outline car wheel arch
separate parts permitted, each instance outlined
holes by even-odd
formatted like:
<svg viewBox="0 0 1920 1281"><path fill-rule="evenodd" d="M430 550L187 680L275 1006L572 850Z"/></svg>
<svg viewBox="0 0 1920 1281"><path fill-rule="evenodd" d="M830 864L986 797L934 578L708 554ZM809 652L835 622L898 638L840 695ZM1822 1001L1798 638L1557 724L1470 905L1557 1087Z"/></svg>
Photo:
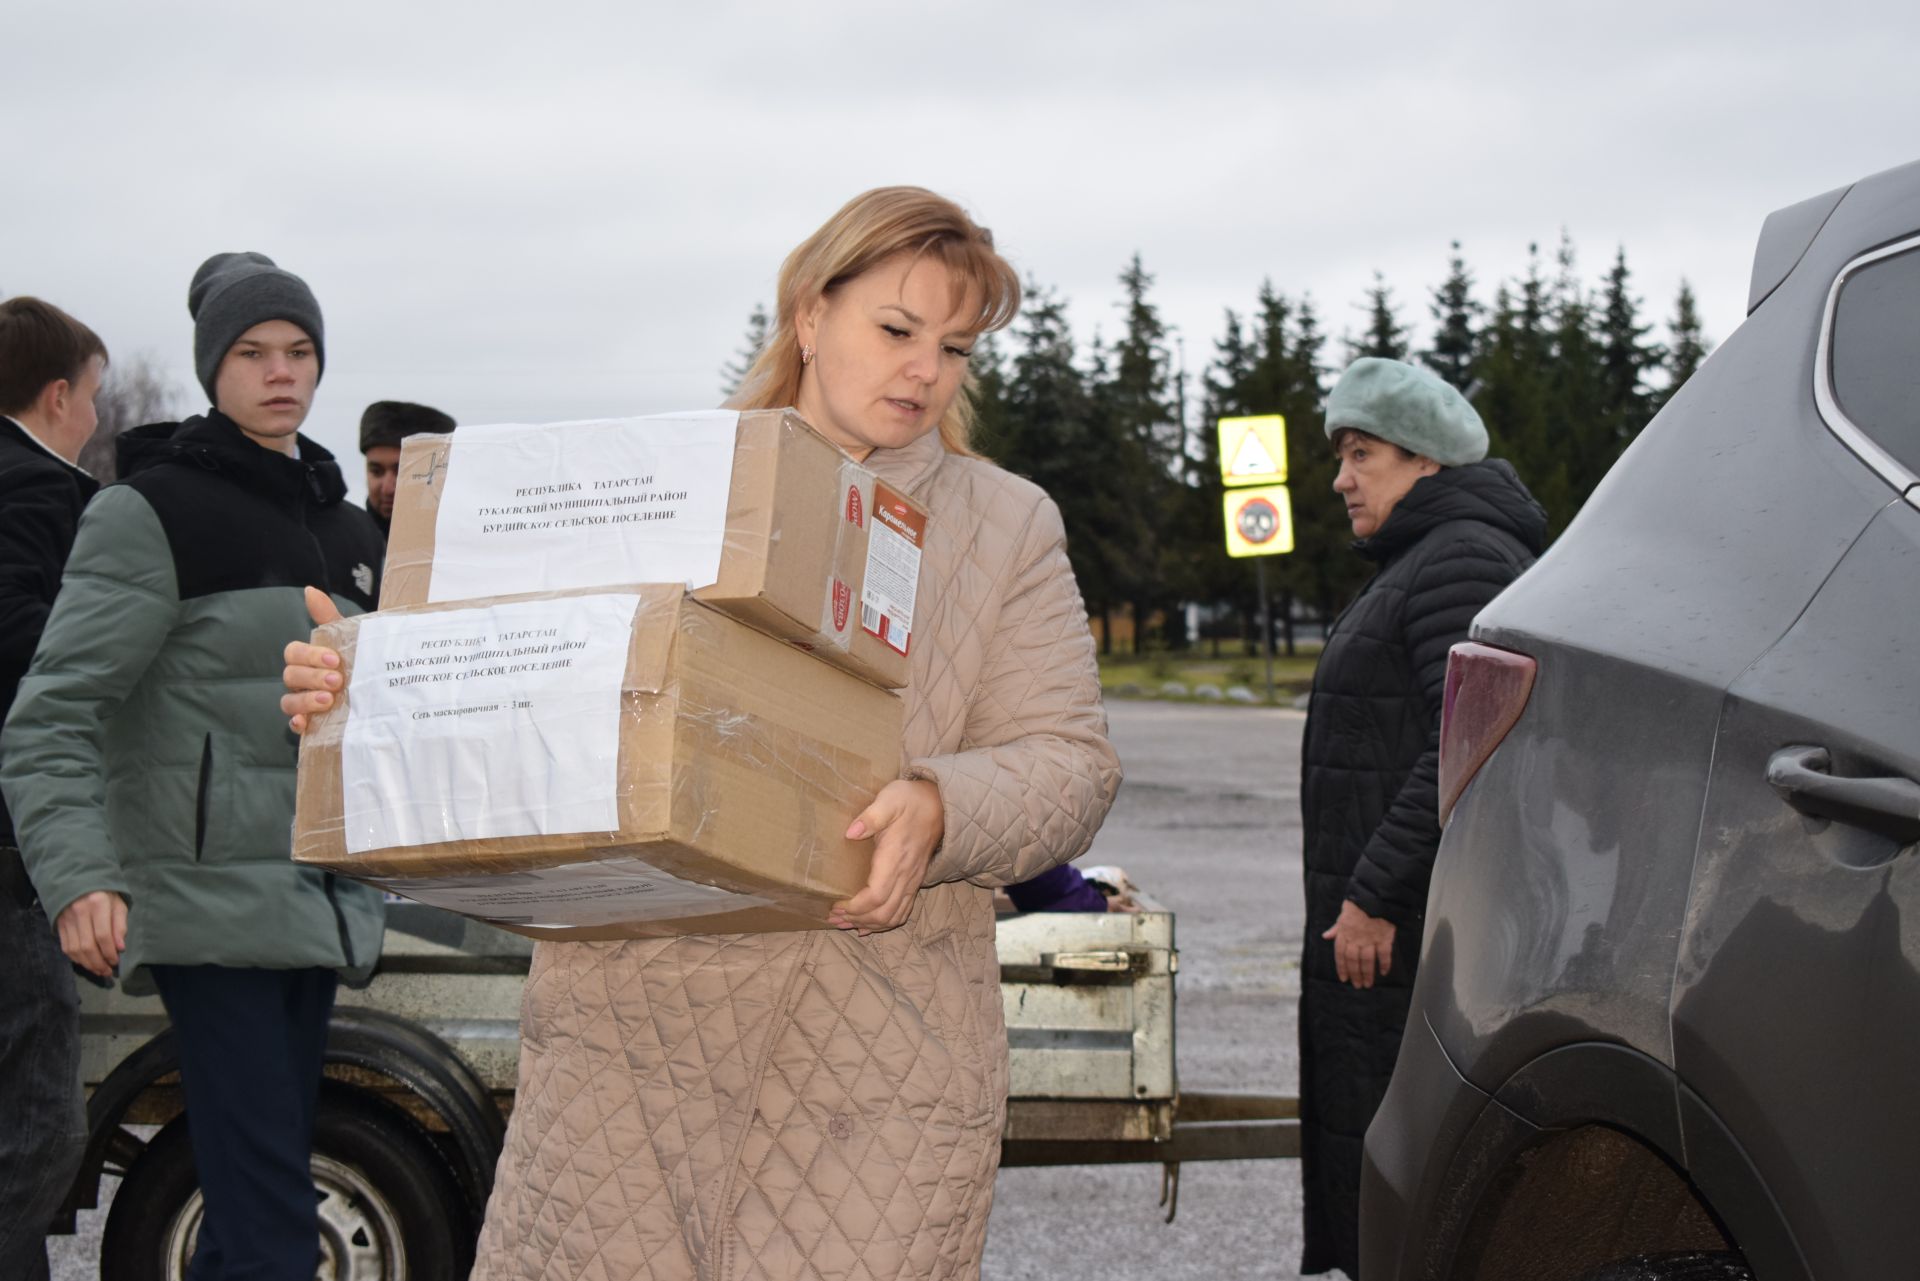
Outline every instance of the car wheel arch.
<svg viewBox="0 0 1920 1281"><path fill-rule="evenodd" d="M1603 1216L1620 1210L1603 1199L1566 1196L1565 1173L1640 1189L1639 1226L1629 1223L1619 1241L1624 1252L1663 1248L1717 1248L1702 1225L1719 1234L1718 1248L1738 1248L1768 1281L1805 1281L1811 1274L1763 1178L1711 1107L1662 1062L1618 1043L1588 1042L1561 1046L1533 1058L1504 1081L1458 1145L1445 1181L1474 1185L1469 1209L1459 1219L1444 1261L1434 1258L1421 1276L1538 1276L1525 1254L1513 1251L1514 1234L1538 1211L1549 1209L1557 1226L1554 1249L1564 1248L1571 1215ZM1671 1222L1671 1231L1633 1237L1653 1221ZM1698 1205L1699 1216L1688 1213L1681 1198ZM1662 1199L1673 1215L1661 1220Z"/></svg>

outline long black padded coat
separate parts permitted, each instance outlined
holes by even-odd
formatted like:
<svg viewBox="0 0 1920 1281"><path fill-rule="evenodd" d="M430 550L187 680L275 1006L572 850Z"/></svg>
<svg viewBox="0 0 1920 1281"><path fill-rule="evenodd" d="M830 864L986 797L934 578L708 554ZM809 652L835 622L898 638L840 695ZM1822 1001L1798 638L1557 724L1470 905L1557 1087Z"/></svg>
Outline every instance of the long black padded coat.
<svg viewBox="0 0 1920 1281"><path fill-rule="evenodd" d="M1533 562L1544 546L1547 516L1506 461L1491 460L1440 471L1415 483L1374 536L1354 546L1380 567L1332 628L1314 680L1301 760L1306 918L1299 1031L1305 1230L1301 1272L1313 1275L1337 1266L1358 1281L1358 1191L1363 1138L1391 1077L1405 1024L1418 957L1427 891L1440 835L1437 812L1438 744L1446 663L1451 646L1466 639L1472 618ZM1338 982L1332 943L1321 938L1348 901L1397 925L1391 973L1366 991Z"/></svg>

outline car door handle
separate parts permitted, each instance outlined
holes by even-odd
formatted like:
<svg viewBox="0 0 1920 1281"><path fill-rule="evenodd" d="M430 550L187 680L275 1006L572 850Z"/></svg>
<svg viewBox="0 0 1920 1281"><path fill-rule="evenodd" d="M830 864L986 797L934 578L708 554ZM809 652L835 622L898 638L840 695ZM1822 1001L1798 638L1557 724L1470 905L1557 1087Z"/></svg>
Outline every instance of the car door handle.
<svg viewBox="0 0 1920 1281"><path fill-rule="evenodd" d="M1825 748L1801 745L1782 748L1768 760L1766 779L1787 804L1802 813L1868 830L1904 845L1920 842L1920 783L1899 776L1846 778L1831 775L1831 755Z"/></svg>

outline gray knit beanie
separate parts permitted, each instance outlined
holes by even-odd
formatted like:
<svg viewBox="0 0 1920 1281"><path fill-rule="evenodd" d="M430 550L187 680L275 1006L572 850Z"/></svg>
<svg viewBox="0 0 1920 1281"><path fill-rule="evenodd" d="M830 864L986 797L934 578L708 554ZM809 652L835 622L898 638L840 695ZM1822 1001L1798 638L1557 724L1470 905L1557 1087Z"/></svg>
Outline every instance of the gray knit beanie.
<svg viewBox="0 0 1920 1281"><path fill-rule="evenodd" d="M189 290L188 307L195 322L194 359L196 373L211 402L215 399L216 374L226 353L247 330L267 320L286 320L300 327L313 341L318 370L324 371L324 340L321 310L312 292L301 278L276 266L268 256L254 252L219 253L206 260L195 273Z"/></svg>
<svg viewBox="0 0 1920 1281"><path fill-rule="evenodd" d="M1451 467L1484 460L1488 450L1488 434L1476 410L1456 388L1428 370L1392 359L1364 357L1354 361L1342 375L1328 396L1324 431L1331 441L1341 429L1355 429Z"/></svg>

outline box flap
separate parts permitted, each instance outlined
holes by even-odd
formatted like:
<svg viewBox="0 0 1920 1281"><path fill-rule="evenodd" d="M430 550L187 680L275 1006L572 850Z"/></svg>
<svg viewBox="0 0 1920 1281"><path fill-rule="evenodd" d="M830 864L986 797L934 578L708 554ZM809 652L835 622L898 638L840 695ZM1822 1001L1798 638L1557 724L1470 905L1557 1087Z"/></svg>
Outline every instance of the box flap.
<svg viewBox="0 0 1920 1281"><path fill-rule="evenodd" d="M685 591L683 585L646 585L633 590L642 598L635 615L633 643L629 655L626 689L630 692L660 694L666 689L672 648Z"/></svg>
<svg viewBox="0 0 1920 1281"><path fill-rule="evenodd" d="M400 482L396 488L380 602L384 608L428 599L433 568L438 508L449 463L451 441L447 435L423 434L407 437L402 443L399 465Z"/></svg>

